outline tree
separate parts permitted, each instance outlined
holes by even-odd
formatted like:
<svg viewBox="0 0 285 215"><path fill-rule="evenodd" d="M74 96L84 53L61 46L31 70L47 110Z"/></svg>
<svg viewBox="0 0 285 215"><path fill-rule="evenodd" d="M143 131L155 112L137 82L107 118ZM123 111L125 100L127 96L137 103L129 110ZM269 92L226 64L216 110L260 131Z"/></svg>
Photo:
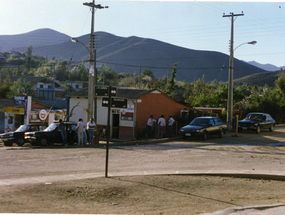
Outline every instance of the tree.
<svg viewBox="0 0 285 215"><path fill-rule="evenodd" d="M275 82L275 86L276 86L279 93L281 93L284 97L285 95L285 76L282 76L278 78Z"/></svg>
<svg viewBox="0 0 285 215"><path fill-rule="evenodd" d="M68 80L69 74L69 72L67 66L68 68L68 62L66 60L62 60L56 64L55 71L54 70L55 79L59 80L60 81L64 81Z"/></svg>
<svg viewBox="0 0 285 215"><path fill-rule="evenodd" d="M27 72L28 73L29 73L31 68L32 54L33 49L32 46L29 46L27 49L26 54L25 65Z"/></svg>
<svg viewBox="0 0 285 215"><path fill-rule="evenodd" d="M178 63L175 63L172 69L171 75L171 79L170 80L167 84L166 87L166 94L171 97L173 98L175 96L176 92L175 79L177 70L176 68Z"/></svg>
<svg viewBox="0 0 285 215"><path fill-rule="evenodd" d="M20 78L16 81L12 83L14 84L10 86L10 90L7 97L10 99L13 99L15 95L16 96L23 96L21 95L32 96L34 93L34 89L33 89L31 84L30 83L25 80L27 79L22 80L22 78Z"/></svg>
<svg viewBox="0 0 285 215"><path fill-rule="evenodd" d="M99 82L103 82L105 86L106 85L111 85L116 86L119 82L118 76L115 70L114 69L114 68L106 66L107 65L103 65L101 69L99 71L101 72L99 76Z"/></svg>
<svg viewBox="0 0 285 215"><path fill-rule="evenodd" d="M142 79L146 76L148 76L152 78L153 80L155 77L152 71L148 69L144 69L140 77Z"/></svg>
<svg viewBox="0 0 285 215"><path fill-rule="evenodd" d="M9 91L10 93L10 89L11 83L10 78L8 75L2 84L2 80L0 80L0 99L7 99L8 97Z"/></svg>

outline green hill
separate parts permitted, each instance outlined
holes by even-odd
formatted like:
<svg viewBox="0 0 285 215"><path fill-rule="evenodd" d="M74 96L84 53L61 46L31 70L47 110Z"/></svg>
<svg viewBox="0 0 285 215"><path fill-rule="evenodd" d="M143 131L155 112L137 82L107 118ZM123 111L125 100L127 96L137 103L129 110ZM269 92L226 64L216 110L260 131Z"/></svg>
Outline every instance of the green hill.
<svg viewBox="0 0 285 215"><path fill-rule="evenodd" d="M278 70L280 71L270 72L258 73L242 77L242 78L235 79L234 82L236 84L246 84L251 85L264 86L266 83L269 87L273 87L275 86L274 82L281 76L285 75L285 70Z"/></svg>

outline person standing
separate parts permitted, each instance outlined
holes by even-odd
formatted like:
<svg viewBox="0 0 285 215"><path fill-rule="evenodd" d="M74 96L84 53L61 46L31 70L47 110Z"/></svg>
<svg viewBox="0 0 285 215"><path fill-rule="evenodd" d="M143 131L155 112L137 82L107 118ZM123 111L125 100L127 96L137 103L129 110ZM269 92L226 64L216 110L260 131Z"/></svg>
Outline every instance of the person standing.
<svg viewBox="0 0 285 215"><path fill-rule="evenodd" d="M86 126L85 125L83 122L82 118L79 118L78 123L76 128L78 131L78 145L83 145L83 132Z"/></svg>
<svg viewBox="0 0 285 215"><path fill-rule="evenodd" d="M165 118L164 120L164 115L161 115L161 118L159 118L158 123L158 138L163 138L164 129L166 125Z"/></svg>
<svg viewBox="0 0 285 215"><path fill-rule="evenodd" d="M66 129L66 125L64 124L62 119L60 119L59 122L59 128L61 135L64 145L65 146L67 146L67 138Z"/></svg>
<svg viewBox="0 0 285 215"><path fill-rule="evenodd" d="M154 119L153 120L153 115L150 115L150 119L149 117L147 124L147 129L146 127L147 131L146 137L149 138L151 135L152 131L153 123L157 121Z"/></svg>
<svg viewBox="0 0 285 215"><path fill-rule="evenodd" d="M87 145L87 137L86 126L83 130L83 145ZM85 123L83 121L82 119L82 121L84 124L85 126Z"/></svg>
<svg viewBox="0 0 285 215"><path fill-rule="evenodd" d="M89 144L93 145L94 130L96 126L96 125L93 118L91 118L89 122L87 124L87 129L89 141Z"/></svg>
<svg viewBox="0 0 285 215"><path fill-rule="evenodd" d="M172 136L172 131L173 131L172 127L175 121L171 115L169 116L168 125L168 134L171 138Z"/></svg>

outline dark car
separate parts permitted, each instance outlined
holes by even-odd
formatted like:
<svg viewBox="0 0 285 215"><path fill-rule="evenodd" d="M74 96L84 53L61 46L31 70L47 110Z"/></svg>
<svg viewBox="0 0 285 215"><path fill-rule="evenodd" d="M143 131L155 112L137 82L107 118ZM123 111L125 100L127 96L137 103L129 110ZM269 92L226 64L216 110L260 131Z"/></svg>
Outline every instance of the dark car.
<svg viewBox="0 0 285 215"><path fill-rule="evenodd" d="M269 131L273 131L276 123L274 119L272 118L270 114L262 113L249 113L245 118L245 119L238 121L238 131L241 132L244 130L255 130L256 133L259 134L261 129L269 129Z"/></svg>
<svg viewBox="0 0 285 215"><path fill-rule="evenodd" d="M221 121L218 117L196 117L190 124L183 127L179 130L179 134L183 136L184 140L188 137L197 137L201 138L205 140L207 139L208 135L212 134L216 134L220 136L218 137L223 137L227 130L227 125Z"/></svg>
<svg viewBox="0 0 285 215"><path fill-rule="evenodd" d="M26 132L25 135L25 140L26 140L31 143L32 146L51 146L55 144L53 143L59 143L63 144L63 140L59 129L59 123L51 123L46 129L42 131L30 132ZM63 122L66 126L67 140L68 145L72 145L77 142L77 133L76 126L77 128L77 123L73 122Z"/></svg>
<svg viewBox="0 0 285 215"><path fill-rule="evenodd" d="M40 131L45 129L48 125L45 123L32 123L30 124L21 125L16 131L2 134L0 135L0 139L3 141L5 146L12 146L14 142L15 143L19 146L23 146L27 141L24 138L24 133L30 131Z"/></svg>

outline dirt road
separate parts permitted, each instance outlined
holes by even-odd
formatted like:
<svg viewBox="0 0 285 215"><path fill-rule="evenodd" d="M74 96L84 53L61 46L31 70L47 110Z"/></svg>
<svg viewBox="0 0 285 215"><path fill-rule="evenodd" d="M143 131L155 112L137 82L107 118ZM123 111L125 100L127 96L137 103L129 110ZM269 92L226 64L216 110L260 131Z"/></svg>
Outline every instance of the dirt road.
<svg viewBox="0 0 285 215"><path fill-rule="evenodd" d="M242 133L240 137L232 137L232 133L227 133L225 138L211 137L206 141L178 140L160 143L140 142L132 146L111 146L109 157L109 178L104 178L106 152L104 147L90 148L33 148L29 146L8 148L0 146L0 159L1 165L0 186L1 190L0 199L0 213L93 213L140 214L199 214L236 206L285 203L284 184L285 127L279 125L274 132L263 131L258 135L251 132ZM272 175L279 175L279 180L272 180ZM250 177L244 178L236 177L239 175L244 176L249 174ZM206 174L199 176L192 174Z"/></svg>

